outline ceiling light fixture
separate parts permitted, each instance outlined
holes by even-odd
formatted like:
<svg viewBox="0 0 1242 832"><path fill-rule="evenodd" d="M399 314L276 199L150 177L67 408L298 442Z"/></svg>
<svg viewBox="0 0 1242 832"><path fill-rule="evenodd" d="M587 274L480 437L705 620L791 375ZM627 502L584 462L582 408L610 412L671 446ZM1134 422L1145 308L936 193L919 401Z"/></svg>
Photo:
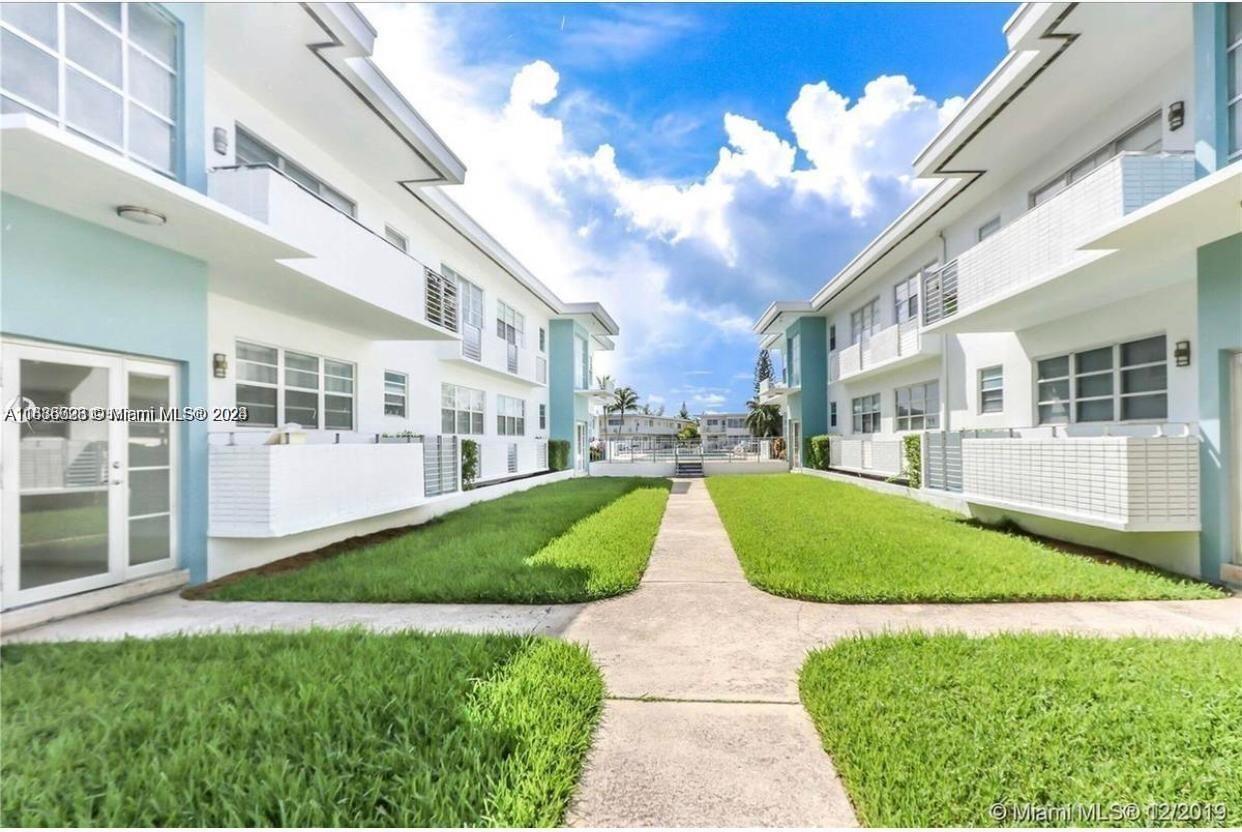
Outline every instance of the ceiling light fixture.
<svg viewBox="0 0 1242 832"><path fill-rule="evenodd" d="M146 208L129 205L118 206L116 212L119 217L140 224L152 226L164 225L167 219L164 215Z"/></svg>

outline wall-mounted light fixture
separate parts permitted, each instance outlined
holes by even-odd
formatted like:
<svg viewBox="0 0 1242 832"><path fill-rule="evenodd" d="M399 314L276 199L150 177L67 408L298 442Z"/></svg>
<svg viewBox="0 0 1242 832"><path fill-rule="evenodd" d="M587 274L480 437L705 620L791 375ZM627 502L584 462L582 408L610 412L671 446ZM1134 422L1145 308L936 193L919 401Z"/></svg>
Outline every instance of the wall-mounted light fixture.
<svg viewBox="0 0 1242 832"><path fill-rule="evenodd" d="M1185 367L1190 365L1191 361L1191 345L1189 340L1180 340L1175 343L1174 355L1176 367Z"/></svg>
<svg viewBox="0 0 1242 832"><path fill-rule="evenodd" d="M1185 106L1183 101L1179 100L1171 103L1168 109L1167 120L1170 131L1175 131L1183 126L1184 122L1184 112Z"/></svg>
<svg viewBox="0 0 1242 832"><path fill-rule="evenodd" d="M228 365L226 355L222 353L215 353L212 360L213 376L216 378L226 378Z"/></svg>
<svg viewBox="0 0 1242 832"><path fill-rule="evenodd" d="M213 130L213 146L216 153L222 155L227 155L229 144L229 138L227 129L223 127L215 127Z"/></svg>
<svg viewBox="0 0 1242 832"><path fill-rule="evenodd" d="M116 208L116 212L119 217L139 224L154 226L159 226L165 224L167 219L164 215L149 209L137 206L124 205Z"/></svg>

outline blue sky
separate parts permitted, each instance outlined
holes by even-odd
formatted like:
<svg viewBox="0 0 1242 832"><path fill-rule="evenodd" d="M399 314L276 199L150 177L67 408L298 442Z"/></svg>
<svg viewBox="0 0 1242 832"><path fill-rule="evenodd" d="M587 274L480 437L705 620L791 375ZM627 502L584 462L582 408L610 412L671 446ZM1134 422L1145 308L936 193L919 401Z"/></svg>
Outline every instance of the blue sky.
<svg viewBox="0 0 1242 832"><path fill-rule="evenodd" d="M380 32L376 60L468 164L467 183L450 192L543 280L568 300L601 299L619 320L623 333L606 369L651 401L675 412L683 400L693 411L741 409L748 397L756 344L747 327L769 300L808 296L916 196L923 185L912 179L909 160L1005 53L1001 27L1013 4L651 5L499 4L366 7Z"/></svg>

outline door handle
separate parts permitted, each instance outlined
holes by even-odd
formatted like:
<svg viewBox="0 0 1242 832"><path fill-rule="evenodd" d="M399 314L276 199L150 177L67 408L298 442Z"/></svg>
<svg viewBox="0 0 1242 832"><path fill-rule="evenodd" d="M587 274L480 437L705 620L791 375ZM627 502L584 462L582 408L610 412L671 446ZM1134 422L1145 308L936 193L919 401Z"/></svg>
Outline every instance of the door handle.
<svg viewBox="0 0 1242 832"><path fill-rule="evenodd" d="M111 480L111 484L115 485L119 485L123 483L123 480L120 478L115 478Z"/></svg>

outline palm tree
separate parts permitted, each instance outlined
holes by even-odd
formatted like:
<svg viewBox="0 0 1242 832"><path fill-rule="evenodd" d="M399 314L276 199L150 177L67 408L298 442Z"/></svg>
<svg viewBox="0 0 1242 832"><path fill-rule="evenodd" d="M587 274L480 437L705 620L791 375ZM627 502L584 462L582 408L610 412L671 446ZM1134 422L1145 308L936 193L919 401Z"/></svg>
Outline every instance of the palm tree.
<svg viewBox="0 0 1242 832"><path fill-rule="evenodd" d="M767 437L776 436L780 434L781 416L779 408L776 404L762 404L753 399L747 402L748 413L745 422L752 436L757 437Z"/></svg>
<svg viewBox="0 0 1242 832"><path fill-rule="evenodd" d="M638 395L631 387L621 387L614 391L612 402L607 407L608 412L620 414L621 418L618 428L618 436L620 435L625 413L638 410Z"/></svg>

